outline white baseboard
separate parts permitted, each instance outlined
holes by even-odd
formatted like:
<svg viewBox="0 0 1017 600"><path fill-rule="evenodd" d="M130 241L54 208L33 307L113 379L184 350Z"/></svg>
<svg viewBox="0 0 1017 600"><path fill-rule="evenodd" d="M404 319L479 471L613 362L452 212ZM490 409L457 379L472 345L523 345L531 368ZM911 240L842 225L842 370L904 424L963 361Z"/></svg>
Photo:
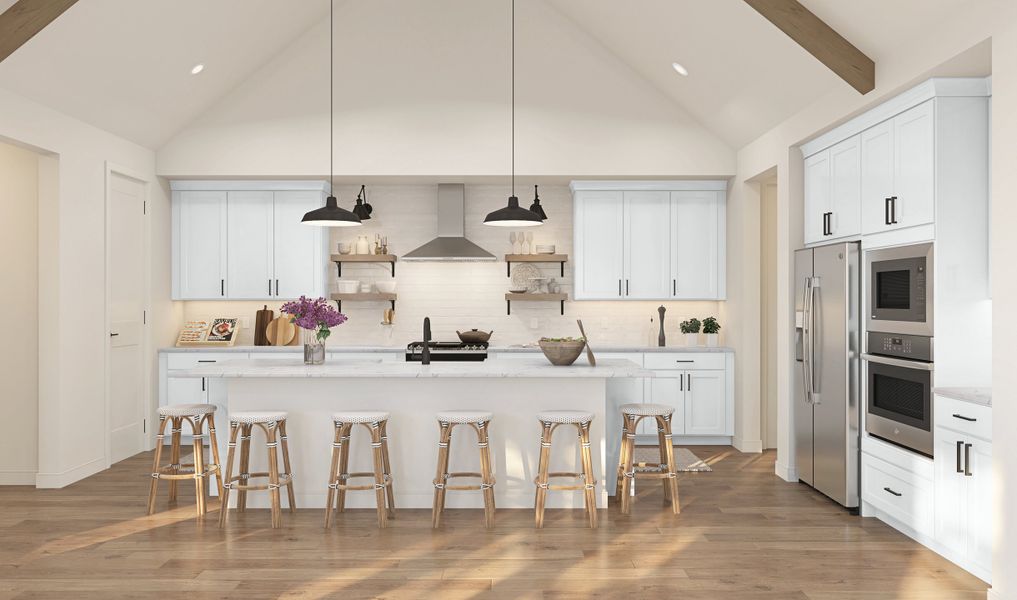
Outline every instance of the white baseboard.
<svg viewBox="0 0 1017 600"><path fill-rule="evenodd" d="M28 485L33 486L36 484L36 470L10 470L8 471L0 471L0 486L24 486Z"/></svg>
<svg viewBox="0 0 1017 600"><path fill-rule="evenodd" d="M798 482L798 477L796 469L791 468L787 465L778 461L775 465L775 474L782 479L788 482Z"/></svg>
<svg viewBox="0 0 1017 600"><path fill-rule="evenodd" d="M739 451L745 453L761 453L763 450L763 444L762 440L745 440L741 439L737 437L732 438L732 445Z"/></svg>
<svg viewBox="0 0 1017 600"><path fill-rule="evenodd" d="M998 592L994 588L990 588L987 593L987 600L1014 600L1014 597L1012 596L1009 598L1004 597L1004 595Z"/></svg>
<svg viewBox="0 0 1017 600"><path fill-rule="evenodd" d="M104 457L99 457L68 470L57 473L46 473L40 472L36 474L35 481L36 488L62 488L106 469L106 461Z"/></svg>

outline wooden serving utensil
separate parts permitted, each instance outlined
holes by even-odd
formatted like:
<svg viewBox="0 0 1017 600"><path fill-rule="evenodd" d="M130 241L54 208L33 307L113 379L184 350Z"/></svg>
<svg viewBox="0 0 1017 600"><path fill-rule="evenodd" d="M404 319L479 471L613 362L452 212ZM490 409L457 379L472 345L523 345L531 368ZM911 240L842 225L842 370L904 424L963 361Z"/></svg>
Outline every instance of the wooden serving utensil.
<svg viewBox="0 0 1017 600"><path fill-rule="evenodd" d="M596 360L591 347L583 326L582 321L577 319L578 326L583 337L586 341L586 349L588 361L591 366L596 366Z"/></svg>

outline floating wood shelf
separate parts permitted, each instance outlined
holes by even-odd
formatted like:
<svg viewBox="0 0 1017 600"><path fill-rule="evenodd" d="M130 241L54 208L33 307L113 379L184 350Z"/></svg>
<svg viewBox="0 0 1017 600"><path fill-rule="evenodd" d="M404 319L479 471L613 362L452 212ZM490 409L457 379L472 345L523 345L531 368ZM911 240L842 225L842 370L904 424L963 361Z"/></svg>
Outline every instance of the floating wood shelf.
<svg viewBox="0 0 1017 600"><path fill-rule="evenodd" d="M511 276L511 264L515 262L561 263L561 276L564 277L565 273L565 264L568 259L568 254L508 254L504 256L507 264L507 276Z"/></svg>
<svg viewBox="0 0 1017 600"><path fill-rule="evenodd" d="M390 293L374 292L372 293L335 293L331 294L331 299L337 303L338 309L341 313L343 301L389 301L393 310L395 310L395 304L397 297L397 293Z"/></svg>
<svg viewBox="0 0 1017 600"><path fill-rule="evenodd" d="M342 265L344 262L357 263L387 263L391 265L391 271L393 278L395 275L395 264L398 256L389 254L380 255L374 254L359 255L353 254L331 254L331 261L337 264L338 276L342 278Z"/></svg>
<svg viewBox="0 0 1017 600"><path fill-rule="evenodd" d="M564 315L564 303L568 298L568 294L564 293L550 294L552 293L506 293L505 298L507 306L507 314L511 315L511 302L516 301L532 302L551 301L556 301L560 302L561 314Z"/></svg>

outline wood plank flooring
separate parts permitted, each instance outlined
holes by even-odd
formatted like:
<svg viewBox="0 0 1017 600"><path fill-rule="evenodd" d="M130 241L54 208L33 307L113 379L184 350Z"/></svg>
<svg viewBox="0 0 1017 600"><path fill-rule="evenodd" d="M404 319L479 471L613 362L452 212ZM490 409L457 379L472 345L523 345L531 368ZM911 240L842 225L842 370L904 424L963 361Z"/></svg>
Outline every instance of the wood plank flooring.
<svg viewBox="0 0 1017 600"><path fill-rule="evenodd" d="M267 509L232 516L226 531L217 529L215 510L202 523L193 518L193 486L181 485L181 497L174 508L161 496L156 516L145 516L151 457L147 453L125 460L107 471L59 491L0 486L0 600L30 598L116 599L123 598L306 598L681 598L685 600L984 600L986 584L878 521L853 516L805 486L783 482L773 474L775 453L742 454L728 447L696 447L692 450L712 464L713 473L682 473L680 479L682 514L674 518L665 507L660 484L641 481L631 516L621 516L615 506L601 513L600 530L586 530L582 511L547 510L545 530L533 530L533 511L499 509L494 530L484 530L482 511L449 510L440 531L431 530L429 510L400 510L388 530L378 530L374 510L356 510L338 516L335 528L324 532L322 510L283 513L283 529L272 531Z"/></svg>

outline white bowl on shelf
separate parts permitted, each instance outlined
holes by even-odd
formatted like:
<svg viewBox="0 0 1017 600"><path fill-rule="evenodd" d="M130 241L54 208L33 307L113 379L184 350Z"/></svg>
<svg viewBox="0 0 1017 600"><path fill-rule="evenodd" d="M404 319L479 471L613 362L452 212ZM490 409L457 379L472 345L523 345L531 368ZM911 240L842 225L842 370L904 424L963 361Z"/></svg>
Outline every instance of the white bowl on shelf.
<svg viewBox="0 0 1017 600"><path fill-rule="evenodd" d="M556 249L555 245L541 245L539 244L535 246L535 250L537 254L554 254Z"/></svg>
<svg viewBox="0 0 1017 600"><path fill-rule="evenodd" d="M396 293L396 280L380 280L375 283L376 290L381 293Z"/></svg>
<svg viewBox="0 0 1017 600"><path fill-rule="evenodd" d="M336 288L338 293L346 294L357 293L360 287L360 280L341 279L336 282Z"/></svg>

